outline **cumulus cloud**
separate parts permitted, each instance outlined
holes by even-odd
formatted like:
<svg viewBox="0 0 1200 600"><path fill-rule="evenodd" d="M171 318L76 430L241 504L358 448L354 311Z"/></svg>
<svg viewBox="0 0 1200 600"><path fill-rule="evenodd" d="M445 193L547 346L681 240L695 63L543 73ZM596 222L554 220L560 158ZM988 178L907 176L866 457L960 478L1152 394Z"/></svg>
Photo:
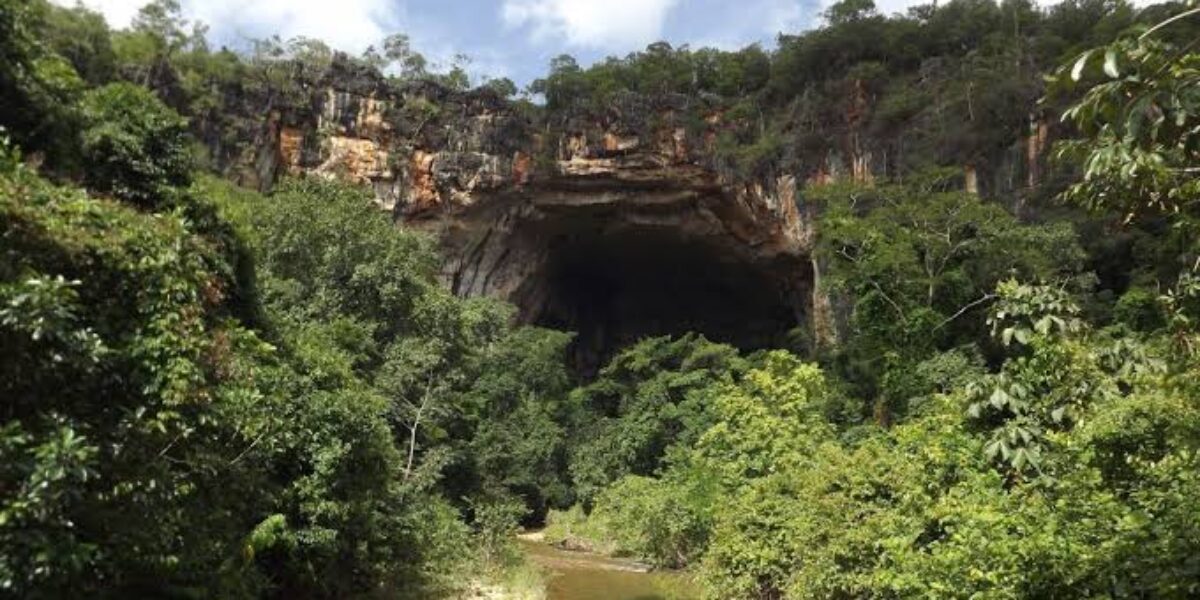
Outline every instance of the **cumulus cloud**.
<svg viewBox="0 0 1200 600"><path fill-rule="evenodd" d="M277 33L284 38L304 36L322 39L335 48L359 52L395 30L403 20L403 7L391 0L339 0L335 3L324 0L181 0L184 17L206 23L217 38L233 39L238 36L264 36ZM84 5L104 14L110 25L118 28L127 26L146 0L83 0ZM74 4L74 0L54 0L62 4Z"/></svg>
<svg viewBox="0 0 1200 600"><path fill-rule="evenodd" d="M87 0L82 3L87 7L103 14L110 27L118 28L125 27L130 23L140 7L146 4L146 0ZM69 7L75 5L74 0L51 0L56 4Z"/></svg>
<svg viewBox="0 0 1200 600"><path fill-rule="evenodd" d="M813 17L813 4L809 2L804 3L788 0L771 0L761 12L763 19L763 32L771 35L783 32L795 31L801 29L810 22Z"/></svg>
<svg viewBox="0 0 1200 600"><path fill-rule="evenodd" d="M565 51L577 54L586 62L605 54L619 54L644 47L648 43L668 38L673 43L736 49L757 41L769 45L778 32L796 33L821 24L820 13L836 0L180 0L186 18L209 24L211 43L245 49L246 38L307 36L324 40L336 49L357 53L394 31L410 33L414 47L426 54L432 62L446 65L457 52L466 52L476 59L468 70L477 79L481 74L510 75L521 83L539 76L548 56ZM103 13L112 27L127 27L146 0L82 0L84 4ZM902 12L908 7L934 0L874 0L882 13ZM51 0L64 5L74 5L77 0ZM1162 0L1132 0L1140 6ZM1034 0L1045 6L1060 0ZM529 38L530 44L513 43L520 38Z"/></svg>
<svg viewBox="0 0 1200 600"><path fill-rule="evenodd" d="M668 11L677 4L677 0L504 0L501 12L504 23L511 28L528 27L536 41L563 40L569 45L604 49L636 47L660 39Z"/></svg>
<svg viewBox="0 0 1200 600"><path fill-rule="evenodd" d="M875 0L876 7L879 12L886 15L897 14L904 14L909 7L932 4L933 0ZM1140 8L1153 4L1164 2L1167 0L1130 0L1133 5ZM1034 4L1038 5L1044 8L1058 4L1063 0L1034 0ZM821 11L834 3L838 0L822 0L821 5Z"/></svg>

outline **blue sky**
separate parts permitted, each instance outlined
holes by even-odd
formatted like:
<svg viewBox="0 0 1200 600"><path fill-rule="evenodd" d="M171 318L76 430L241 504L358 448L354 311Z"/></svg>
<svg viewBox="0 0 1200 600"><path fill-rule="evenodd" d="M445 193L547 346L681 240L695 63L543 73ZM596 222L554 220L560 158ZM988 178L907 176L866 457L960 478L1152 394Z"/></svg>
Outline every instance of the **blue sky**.
<svg viewBox="0 0 1200 600"><path fill-rule="evenodd" d="M213 44L245 48L247 39L278 33L285 38L302 35L322 39L337 49L359 52L391 32L409 33L415 48L435 62L445 63L457 52L472 57L471 73L478 80L485 76L509 77L522 86L545 72L550 58L568 52L585 65L609 55L623 55L660 39L676 44L737 48L758 41L769 47L779 31L793 32L817 25L823 8L832 0L180 0L186 17L208 23ZM144 0L83 0L84 4L103 13L112 27L125 27ZM929 0L875 0L881 12L902 12L906 7ZM54 0L66 4L76 0Z"/></svg>

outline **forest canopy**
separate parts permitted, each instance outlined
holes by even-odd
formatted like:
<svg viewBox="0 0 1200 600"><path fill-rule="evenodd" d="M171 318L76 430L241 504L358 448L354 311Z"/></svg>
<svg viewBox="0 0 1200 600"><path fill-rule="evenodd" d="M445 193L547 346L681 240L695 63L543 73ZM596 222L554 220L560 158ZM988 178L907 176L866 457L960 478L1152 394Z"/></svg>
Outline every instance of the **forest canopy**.
<svg viewBox="0 0 1200 600"><path fill-rule="evenodd" d="M1120 0L1068 0L1045 9L1025 0L953 0L883 16L870 0L844 0L828 8L823 26L736 51L655 45L585 67L565 54L523 92L506 79L471 82L463 58L437 68L399 32L353 58L310 38L259 40L248 53L210 47L202 24L186 22L174 0L153 1L126 29L112 30L97 13L38 0L0 0L0 597L466 598L493 584L518 596L538 575L520 557L516 531L544 526L546 540L684 571L710 598L1192 598L1200 591L1200 237L1200 11L1192 1L1136 8ZM729 181L810 172L811 145L854 126L903 149L877 178L806 183L798 198L818 214L813 255L840 334L829 344L797 331L780 347L750 352L691 334L647 338L622 349L591 377L569 368L570 332L515 325L512 307L496 299L457 297L439 280L438 240L379 209L370 188L333 177L280 177L266 191L239 186L231 163L255 154L246 105L259 117L297 104L334 63L389 82L466 93L511 106L550 135L564 135L572 118L660 102L723 114L727 125L713 141L715 169ZM962 165L985 165L1028 129L1031 112L1056 122L1055 156L1035 183L1009 195L967 185ZM423 125L442 110L424 97L402 108ZM846 97L871 99L849 124Z"/></svg>

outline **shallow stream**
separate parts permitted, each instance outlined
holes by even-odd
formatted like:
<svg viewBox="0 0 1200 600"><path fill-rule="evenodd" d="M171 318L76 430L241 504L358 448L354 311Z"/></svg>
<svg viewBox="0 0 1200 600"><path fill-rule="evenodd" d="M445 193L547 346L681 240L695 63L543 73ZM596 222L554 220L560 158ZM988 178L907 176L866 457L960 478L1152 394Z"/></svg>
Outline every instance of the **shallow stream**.
<svg viewBox="0 0 1200 600"><path fill-rule="evenodd" d="M673 572L647 571L645 567L634 562L606 557L591 553L565 550L541 542L522 540L521 545L529 559L546 570L548 582L547 600L695 600L701 596L686 574Z"/></svg>

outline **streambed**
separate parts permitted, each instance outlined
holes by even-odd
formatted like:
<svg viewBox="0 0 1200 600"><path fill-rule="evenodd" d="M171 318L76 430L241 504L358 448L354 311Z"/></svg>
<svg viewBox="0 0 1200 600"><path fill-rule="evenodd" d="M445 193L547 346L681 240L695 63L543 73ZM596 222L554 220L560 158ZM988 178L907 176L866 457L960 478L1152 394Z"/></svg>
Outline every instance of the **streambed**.
<svg viewBox="0 0 1200 600"><path fill-rule="evenodd" d="M631 561L611 558L586 552L564 550L538 541L523 539L519 542L527 557L547 571L547 600L694 600L700 598L699 592L686 574L676 572L650 571L644 566Z"/></svg>

